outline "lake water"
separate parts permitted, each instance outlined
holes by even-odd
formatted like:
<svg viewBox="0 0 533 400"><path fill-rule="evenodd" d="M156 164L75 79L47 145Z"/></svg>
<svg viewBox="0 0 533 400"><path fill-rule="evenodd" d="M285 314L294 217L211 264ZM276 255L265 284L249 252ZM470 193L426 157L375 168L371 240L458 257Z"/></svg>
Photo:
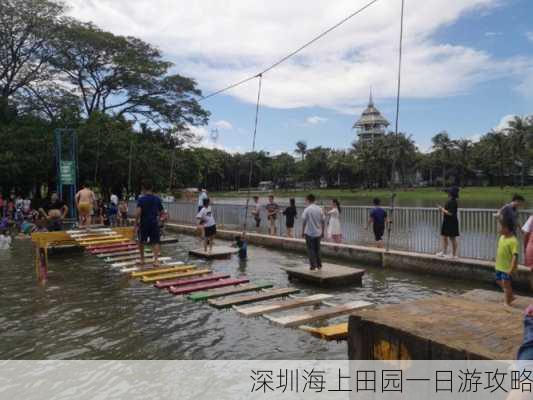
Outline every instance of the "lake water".
<svg viewBox="0 0 533 400"><path fill-rule="evenodd" d="M0 252L0 281L1 303L0 324L0 358L5 359L347 359L347 342L340 343L323 341L299 330L278 327L263 318L244 318L234 311L219 311L203 303L194 303L182 297L176 297L115 272L94 256L87 255L80 251L64 251L50 256L50 280L44 287L37 285L34 275L31 243L27 240L17 240L11 250ZM493 288L474 283L388 271L368 267L362 286L330 290L322 290L302 284L294 284L305 295L322 292L333 294L332 302L342 303L354 300L367 300L377 304L394 303L447 293L456 294L475 288ZM234 276L248 276L251 281L272 281L277 288L290 286L285 273L279 267L305 264L304 256L250 246L248 262L240 263L237 258L206 263L218 272L227 272ZM188 249L199 245L195 238L180 235L180 243L163 246L162 254L186 261Z"/></svg>

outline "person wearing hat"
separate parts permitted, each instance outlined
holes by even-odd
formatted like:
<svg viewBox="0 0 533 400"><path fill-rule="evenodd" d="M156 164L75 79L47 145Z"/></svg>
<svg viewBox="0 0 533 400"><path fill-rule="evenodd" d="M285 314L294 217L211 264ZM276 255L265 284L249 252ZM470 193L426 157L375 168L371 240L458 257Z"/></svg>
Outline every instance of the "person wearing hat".
<svg viewBox="0 0 533 400"><path fill-rule="evenodd" d="M450 241L452 245L452 258L457 258L458 250L458 245L457 238L459 235L458 207L459 188L455 187L451 187L447 191L449 197L444 207L439 205L437 206L439 210L443 215L443 220L441 228L442 246L442 251L436 254L437 256L444 257L449 257L447 253L448 247L448 241Z"/></svg>

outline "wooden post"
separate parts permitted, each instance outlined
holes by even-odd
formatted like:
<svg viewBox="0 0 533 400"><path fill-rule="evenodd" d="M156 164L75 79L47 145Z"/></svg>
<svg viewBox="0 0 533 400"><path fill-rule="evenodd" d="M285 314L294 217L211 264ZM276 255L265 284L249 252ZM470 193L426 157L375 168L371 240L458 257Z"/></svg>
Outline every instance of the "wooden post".
<svg viewBox="0 0 533 400"><path fill-rule="evenodd" d="M37 255L38 259L38 268L37 275L39 282L43 282L42 283L46 282L48 274L48 267L47 248L45 247L40 247L39 246Z"/></svg>

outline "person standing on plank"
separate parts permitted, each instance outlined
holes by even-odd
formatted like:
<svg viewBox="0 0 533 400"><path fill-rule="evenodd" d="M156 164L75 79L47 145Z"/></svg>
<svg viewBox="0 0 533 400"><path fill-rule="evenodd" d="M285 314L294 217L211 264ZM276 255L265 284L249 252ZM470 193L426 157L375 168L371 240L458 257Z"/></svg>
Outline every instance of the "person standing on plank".
<svg viewBox="0 0 533 400"><path fill-rule="evenodd" d="M155 266L159 265L160 240L159 216L163 209L161 199L157 196L153 194L153 186L148 182L143 183L143 196L138 199L135 220L135 225L137 233L140 256L140 265L144 266L144 246L148 243L153 246L154 264Z"/></svg>
<svg viewBox="0 0 533 400"><path fill-rule="evenodd" d="M198 227L201 228L204 242L204 251L209 254L212 252L213 245L216 232L216 224L210 204L209 198L205 198L203 202L203 208L199 212L196 217L198 221Z"/></svg>
<svg viewBox="0 0 533 400"><path fill-rule="evenodd" d="M305 209L302 214L302 237L305 237L311 272L322 267L320 252L320 241L324 234L325 222L324 215L322 209L315 204L315 196L312 194L308 194L306 198L307 207Z"/></svg>
<svg viewBox="0 0 533 400"><path fill-rule="evenodd" d="M89 225L92 211L94 206L96 202L96 197L93 191L86 185L82 184L81 186L81 190L78 191L75 197L76 205L78 211L79 225L81 227Z"/></svg>

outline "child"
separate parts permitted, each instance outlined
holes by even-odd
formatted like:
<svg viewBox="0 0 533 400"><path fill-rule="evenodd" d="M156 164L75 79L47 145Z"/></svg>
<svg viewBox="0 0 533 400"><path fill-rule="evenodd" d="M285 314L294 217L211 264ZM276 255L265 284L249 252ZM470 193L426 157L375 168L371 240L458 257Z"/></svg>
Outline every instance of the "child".
<svg viewBox="0 0 533 400"><path fill-rule="evenodd" d="M513 233L512 227L505 223L501 223L501 235L498 242L497 254L495 263L496 275L496 282L504 290L504 304L509 307L514 299L512 291L512 281L511 274L517 269L518 259L519 243L517 238Z"/></svg>
<svg viewBox="0 0 533 400"><path fill-rule="evenodd" d="M210 204L209 198L203 198L203 207L198 213L196 217L198 221L198 227L202 230L202 234L204 242L204 249L206 253L210 254L212 250L215 234L216 236L216 224Z"/></svg>
<svg viewBox="0 0 533 400"><path fill-rule="evenodd" d="M239 250L238 255L240 260L245 260L247 257L247 241L245 238L245 233L243 232L240 236L236 236L235 238L235 242L234 247L237 247Z"/></svg>
<svg viewBox="0 0 533 400"><path fill-rule="evenodd" d="M8 250L10 247L12 238L8 235L7 235L5 230L1 230L3 231L0 231L0 250Z"/></svg>

